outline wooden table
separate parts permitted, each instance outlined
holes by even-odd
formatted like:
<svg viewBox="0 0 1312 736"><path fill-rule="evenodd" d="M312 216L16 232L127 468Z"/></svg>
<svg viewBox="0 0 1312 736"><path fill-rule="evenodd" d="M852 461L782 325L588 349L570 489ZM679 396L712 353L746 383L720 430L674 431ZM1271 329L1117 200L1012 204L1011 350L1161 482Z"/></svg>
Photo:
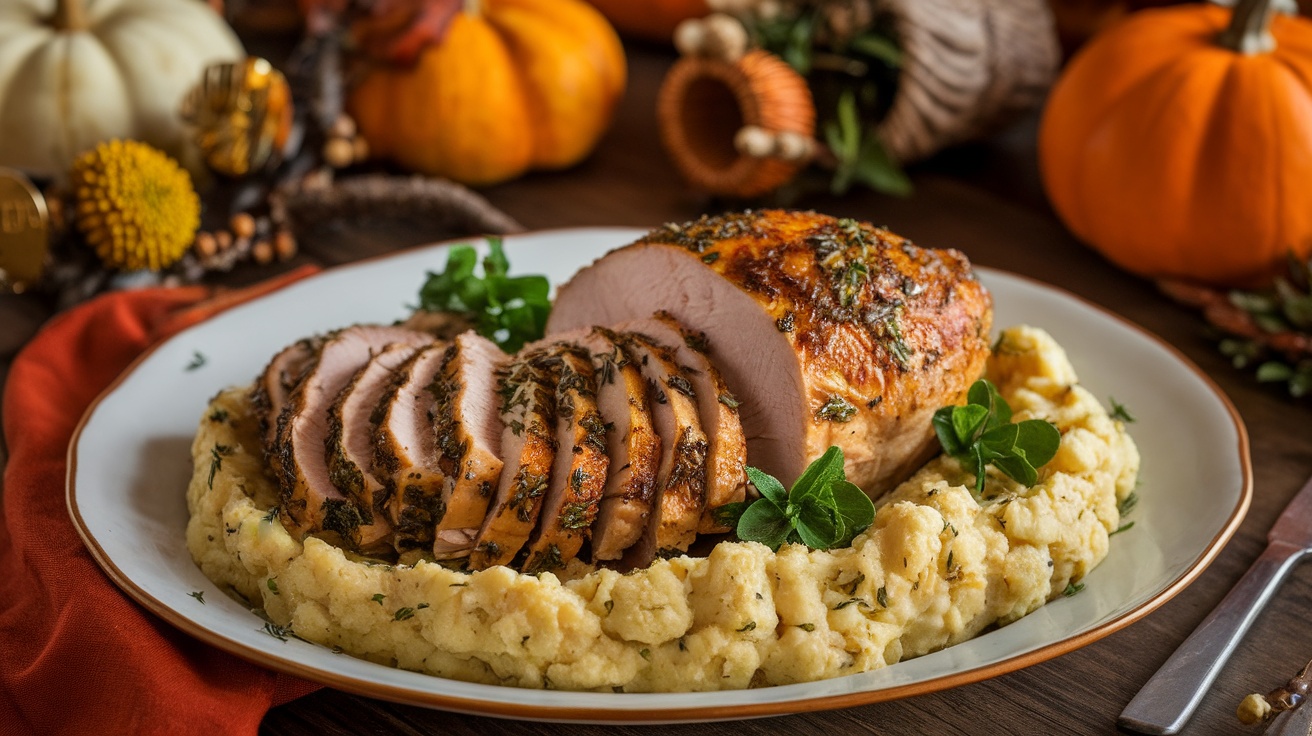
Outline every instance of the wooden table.
<svg viewBox="0 0 1312 736"><path fill-rule="evenodd" d="M1217 382L1236 404L1251 432L1257 498L1239 532L1199 580L1149 617L1092 645L1019 672L932 695L844 710L732 723L668 727L669 732L733 734L818 733L959 734L1105 734L1115 731L1115 718L1137 690L1226 593L1263 548L1266 531L1312 469L1311 409L1233 369L1212 345L1198 316L1161 297L1150 284L1121 273L1076 241L1054 217L1041 194L1034 155L1035 121L1030 119L991 141L955 150L913 170L916 194L905 201L857 191L838 199L823 194L799 200L796 205L883 224L925 245L960 248L979 264L1010 270L1060 286L1139 324L1177 346ZM567 172L536 174L485 191L489 200L531 229L594 225L651 226L724 209L727 205L689 194L659 147L654 120L654 93L673 56L662 48L630 48L631 82L613 128L591 159ZM379 734L591 734L650 731L639 727L594 727L505 721L395 705L327 689L271 711L261 732L280 735ZM1312 610L1312 575L1304 569L1287 583L1238 650L1186 731L1201 735L1239 730L1233 709L1246 692L1267 692L1297 671L1312 655L1306 623ZM422 223L408 223L379 232L356 227L322 232L303 240L305 261L339 263L428 239ZM49 313L49 307L34 297L0 297L0 379L16 348Z"/></svg>

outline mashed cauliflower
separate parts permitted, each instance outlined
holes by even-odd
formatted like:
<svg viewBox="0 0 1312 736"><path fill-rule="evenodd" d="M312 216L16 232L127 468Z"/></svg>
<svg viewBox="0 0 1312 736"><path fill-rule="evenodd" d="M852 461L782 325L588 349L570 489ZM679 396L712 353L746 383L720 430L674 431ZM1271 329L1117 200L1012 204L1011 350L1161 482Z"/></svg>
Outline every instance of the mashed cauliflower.
<svg viewBox="0 0 1312 736"><path fill-rule="evenodd" d="M720 543L706 558L678 557L627 575L576 564L561 574L522 575L502 566L467 575L429 562L397 566L360 561L313 537L297 543L276 518L276 487L267 472L246 388L229 389L213 399L192 446L196 468L188 490L188 548L203 572L220 586L228 586L297 636L380 663L462 680L524 687L637 692L729 689L817 680L878 668L968 639L990 625L1011 623L1054 598L1105 558L1109 534L1119 526L1118 505L1134 488L1140 458L1131 437L1078 382L1062 348L1041 330L1019 326L1004 333L986 371L1015 411L1014 421L1040 417L1054 422L1062 432L1061 448L1030 489L992 472L982 501L967 490L974 479L949 457L936 458L879 502L874 524L845 549L819 551L787 544L776 553L757 543Z"/></svg>

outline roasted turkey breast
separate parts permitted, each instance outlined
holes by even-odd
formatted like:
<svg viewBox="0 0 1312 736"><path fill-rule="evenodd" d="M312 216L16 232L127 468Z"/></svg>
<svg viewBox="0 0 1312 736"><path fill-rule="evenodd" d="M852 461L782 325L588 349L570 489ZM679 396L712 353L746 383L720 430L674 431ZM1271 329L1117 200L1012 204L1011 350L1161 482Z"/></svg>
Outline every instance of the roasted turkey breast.
<svg viewBox="0 0 1312 736"><path fill-rule="evenodd" d="M880 227L818 214L772 210L704 218L686 225L668 225L584 268L560 289L546 330L549 335L598 324L612 325L665 310L686 326L704 333L714 349L713 359L736 400L747 439L748 462L791 484L812 460L834 444L844 449L848 478L874 495L906 476L933 451L932 413L940 406L958 402L983 369L991 323L991 299L959 251L922 248Z"/></svg>

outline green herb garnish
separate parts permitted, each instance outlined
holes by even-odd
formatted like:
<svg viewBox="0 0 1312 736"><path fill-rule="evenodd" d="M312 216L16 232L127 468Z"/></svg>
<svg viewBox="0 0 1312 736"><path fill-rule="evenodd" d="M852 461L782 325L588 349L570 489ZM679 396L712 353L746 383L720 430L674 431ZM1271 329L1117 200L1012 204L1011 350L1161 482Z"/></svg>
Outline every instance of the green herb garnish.
<svg viewBox="0 0 1312 736"><path fill-rule="evenodd" d="M381 606L382 606L386 595L379 593L372 595L371 600Z"/></svg>
<svg viewBox="0 0 1312 736"><path fill-rule="evenodd" d="M516 352L527 342L541 338L551 306L549 295L549 281L542 275L508 277L509 264L503 250L501 238L489 237L488 241L491 252L482 262L483 276L475 275L478 258L474 248L464 245L451 247L443 273L430 272L419 293L419 309L431 312L453 312L466 315L472 321L477 332L495 342L506 352Z"/></svg>
<svg viewBox="0 0 1312 736"><path fill-rule="evenodd" d="M198 351L193 351L193 355L191 359L184 368L188 372L196 370L203 366L207 363L207 359L205 355Z"/></svg>
<svg viewBox="0 0 1312 736"><path fill-rule="evenodd" d="M862 490L845 479L842 450L834 445L820 458L810 464L788 492L775 477L750 466L746 470L749 478L763 497L747 505L734 505L733 510L720 517L729 522L734 511L742 510L736 521L736 533L743 541L758 541L776 551L784 542L802 543L814 549L828 549L847 546L855 536L871 524L874 517L874 505Z"/></svg>
<svg viewBox="0 0 1312 736"><path fill-rule="evenodd" d="M1071 597L1082 591L1085 587L1085 583L1080 583L1068 582L1067 586L1063 592L1063 596L1067 597Z"/></svg>
<svg viewBox="0 0 1312 736"><path fill-rule="evenodd" d="M1116 401L1114 397L1109 397L1109 402L1112 408L1110 414L1111 418L1128 424L1137 421L1128 411L1125 406Z"/></svg>
<svg viewBox="0 0 1312 736"><path fill-rule="evenodd" d="M1052 459L1060 444L1061 434L1051 422L1033 419L1011 424L1012 411L1008 403L998 394L995 385L981 378L970 387L967 405L942 407L933 416L933 425L944 451L975 473L975 493L983 492L985 482L985 467L990 464L1009 477L1027 486L1033 486L1037 481L1037 470Z"/></svg>
<svg viewBox="0 0 1312 736"><path fill-rule="evenodd" d="M204 595L204 591L195 591L187 594L192 597L202 604L205 604Z"/></svg>
<svg viewBox="0 0 1312 736"><path fill-rule="evenodd" d="M265 624L262 630L265 633L281 641L286 642L289 636L294 635L293 631L291 626L280 626L271 622Z"/></svg>
<svg viewBox="0 0 1312 736"><path fill-rule="evenodd" d="M394 615L394 621L402 621L413 617L415 609L410 607L402 607L397 610Z"/></svg>
<svg viewBox="0 0 1312 736"><path fill-rule="evenodd" d="M266 580L266 587L275 595L280 595L280 593L277 582L276 583L276 578L271 577Z"/></svg>
<svg viewBox="0 0 1312 736"><path fill-rule="evenodd" d="M1134 526L1135 522L1131 521L1132 522L1125 523L1121 525L1115 530L1109 533L1108 536L1110 537L1130 529Z"/></svg>

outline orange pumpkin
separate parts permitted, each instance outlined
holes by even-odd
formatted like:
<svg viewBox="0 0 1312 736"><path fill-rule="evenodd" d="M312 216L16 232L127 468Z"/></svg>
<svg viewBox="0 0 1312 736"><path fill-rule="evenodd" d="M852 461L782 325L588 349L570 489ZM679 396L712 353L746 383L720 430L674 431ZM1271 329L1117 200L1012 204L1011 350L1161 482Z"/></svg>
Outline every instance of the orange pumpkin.
<svg viewBox="0 0 1312 736"><path fill-rule="evenodd" d="M577 163L590 152L607 126L625 84L626 70L624 52L614 31L597 11L579 0L465 0L439 42L424 49L413 67L379 66L370 71L353 90L348 106L373 154L393 160L411 170L475 185L491 184L518 176L531 168L563 168Z"/></svg>
<svg viewBox="0 0 1312 736"><path fill-rule="evenodd" d="M588 0L591 4L598 8L624 36L669 43L678 24L685 19L702 17L710 13L706 0Z"/></svg>
<svg viewBox="0 0 1312 736"><path fill-rule="evenodd" d="M1039 135L1040 168L1052 205L1073 232L1123 268L1145 276L1182 278L1222 285L1250 285L1267 279L1282 267L1288 252L1306 258L1312 248L1312 202L1307 193L1312 177L1312 21L1274 13L1272 0L1241 0L1233 11L1210 5L1182 6L1137 12L1095 38L1073 60L1051 94Z"/></svg>

